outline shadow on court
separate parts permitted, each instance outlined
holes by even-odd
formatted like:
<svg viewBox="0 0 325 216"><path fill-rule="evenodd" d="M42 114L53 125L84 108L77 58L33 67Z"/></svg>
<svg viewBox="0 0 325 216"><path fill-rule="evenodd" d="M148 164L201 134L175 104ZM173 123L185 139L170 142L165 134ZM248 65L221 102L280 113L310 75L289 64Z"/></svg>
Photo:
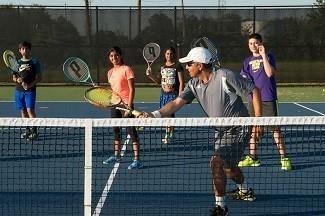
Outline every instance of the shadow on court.
<svg viewBox="0 0 325 216"><path fill-rule="evenodd" d="M141 159L145 167L141 170L127 170L133 155L130 140L127 144L127 150L117 170L113 165L103 165L102 161L112 154L113 144L112 130L107 128L99 128L93 131L93 146L92 211L102 198L101 215L177 215L204 216L209 214L209 209L214 206L214 200L209 163L210 158L213 153L213 130L206 128L198 128L193 131L188 128L175 128L175 138L172 143L166 145L161 142L164 134L164 128L158 128L153 132L149 128L139 131L141 150ZM84 131L57 128L52 130L39 128L40 138L32 142L20 139L20 128L3 128L0 134L2 155L7 155L0 158L1 181L0 206L0 215L83 215L84 168ZM289 172L280 169L279 155L270 133L265 135L259 148L259 153L262 165L258 167L242 168L250 187L254 188L257 199L253 202L237 201L229 198L227 202L232 216L251 215L259 216L266 215L325 215L325 175L324 144L325 134L324 125L320 128L311 128L307 130L299 128L283 128L287 150L293 162L293 170ZM39 102L37 108L38 117L100 118L109 117L109 110L98 109L86 103L57 103ZM176 115L182 117L205 116L197 103L186 107ZM12 117L18 116L17 112L12 110L12 103L1 103L1 116ZM310 111L293 113L292 105L281 104L280 109L293 115L315 115ZM135 105L140 110L151 111L157 109L157 104L140 103ZM227 185L229 190L236 186L230 180ZM104 188L109 184L111 188L105 192ZM113 173L115 178L111 181L108 180ZM124 130L122 137L127 137Z"/></svg>

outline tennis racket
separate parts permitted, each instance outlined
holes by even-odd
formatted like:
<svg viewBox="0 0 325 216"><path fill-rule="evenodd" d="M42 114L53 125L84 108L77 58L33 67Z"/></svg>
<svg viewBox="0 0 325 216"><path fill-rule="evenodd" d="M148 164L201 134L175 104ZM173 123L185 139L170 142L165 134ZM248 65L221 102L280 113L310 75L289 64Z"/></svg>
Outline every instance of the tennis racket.
<svg viewBox="0 0 325 216"><path fill-rule="evenodd" d="M3 59L6 66L8 68L12 71L12 74L17 76L23 79L24 80L28 74L25 72L24 71L25 69L29 69L25 67L21 67L20 69L20 65L19 65L16 57L14 53L10 50L5 50L3 54ZM23 86L24 89L27 90L27 87Z"/></svg>
<svg viewBox="0 0 325 216"><path fill-rule="evenodd" d="M8 50L5 50L3 54L3 59L6 66L13 72L18 74L19 72L19 65L17 59L15 55L12 51Z"/></svg>
<svg viewBox="0 0 325 216"><path fill-rule="evenodd" d="M209 50L212 56L212 64L217 67L220 68L221 66L221 55L218 49L217 43L213 40L211 38L205 37L201 37L192 41L191 46L191 48L199 47L203 47Z"/></svg>
<svg viewBox="0 0 325 216"><path fill-rule="evenodd" d="M95 86L95 85L91 77L91 76L88 65L81 59L77 57L70 57L64 62L63 67L63 71L66 77L70 80L74 82L91 84L91 85Z"/></svg>
<svg viewBox="0 0 325 216"><path fill-rule="evenodd" d="M157 58L159 57L160 53L160 46L156 43L147 43L143 49L143 56L147 63L149 69L150 67Z"/></svg>
<svg viewBox="0 0 325 216"><path fill-rule="evenodd" d="M96 86L98 87L93 87L87 90L86 91L84 96L85 100L94 105L98 107L105 108L114 108L120 110L129 112L135 116L136 117L140 116L141 112L135 110L130 107L123 102L120 96L109 88L107 87L100 87Z"/></svg>

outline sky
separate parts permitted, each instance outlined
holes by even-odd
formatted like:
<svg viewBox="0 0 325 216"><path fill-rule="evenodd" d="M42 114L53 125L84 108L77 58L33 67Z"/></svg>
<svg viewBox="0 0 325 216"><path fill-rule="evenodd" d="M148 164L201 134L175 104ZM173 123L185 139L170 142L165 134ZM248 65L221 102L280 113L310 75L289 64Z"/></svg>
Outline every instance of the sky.
<svg viewBox="0 0 325 216"><path fill-rule="evenodd" d="M269 1L261 0L199 0L183 0L185 6L218 6L218 2L223 2L223 5L228 6L254 6L252 5L260 6L289 5L312 5L316 0L267 0ZM29 5L36 4L40 5L59 6L84 6L84 0L0 0L0 5L6 4L23 5ZM89 0L92 6L136 6L138 1L139 0ZM181 5L181 0L141 0L143 6L177 6Z"/></svg>

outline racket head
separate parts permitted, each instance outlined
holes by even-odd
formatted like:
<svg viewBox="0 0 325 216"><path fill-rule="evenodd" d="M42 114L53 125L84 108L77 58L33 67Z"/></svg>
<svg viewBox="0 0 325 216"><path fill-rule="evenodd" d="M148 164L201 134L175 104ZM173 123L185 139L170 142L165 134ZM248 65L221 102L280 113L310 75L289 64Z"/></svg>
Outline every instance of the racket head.
<svg viewBox="0 0 325 216"><path fill-rule="evenodd" d="M143 49L143 55L144 59L149 63L150 61L151 63L155 61L160 55L161 50L159 45L156 43L149 43L145 45Z"/></svg>
<svg viewBox="0 0 325 216"><path fill-rule="evenodd" d="M12 71L18 73L19 69L19 65L16 57L14 53L10 50L5 50L3 54L3 59L6 66Z"/></svg>
<svg viewBox="0 0 325 216"><path fill-rule="evenodd" d="M70 57L64 62L63 67L63 71L66 77L70 80L74 82L79 82L90 83L94 85L93 81L92 81L89 68L86 62L85 62L81 59L77 57ZM89 79L90 81L90 82L88 81Z"/></svg>
<svg viewBox="0 0 325 216"><path fill-rule="evenodd" d="M93 105L103 108L115 107L121 104L122 100L120 96L107 87L103 87L95 86L97 87L93 87L85 91L84 97L86 101L87 101Z"/></svg>
<svg viewBox="0 0 325 216"><path fill-rule="evenodd" d="M203 47L209 50L212 56L212 64L218 66L216 67L221 67L221 54L218 47L217 43L213 39L206 37L199 37L201 38L194 39L191 44L191 48L199 47Z"/></svg>

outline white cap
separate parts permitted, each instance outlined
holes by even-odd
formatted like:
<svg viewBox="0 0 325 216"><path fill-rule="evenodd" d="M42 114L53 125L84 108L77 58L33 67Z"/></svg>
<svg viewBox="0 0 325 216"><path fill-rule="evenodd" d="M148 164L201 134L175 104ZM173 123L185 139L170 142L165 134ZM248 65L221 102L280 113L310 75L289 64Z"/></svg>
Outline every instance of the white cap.
<svg viewBox="0 0 325 216"><path fill-rule="evenodd" d="M191 49L187 56L183 58L179 59L180 64L181 63L185 63L193 61L194 62L200 63L207 64L211 63L212 57L212 56L208 49L201 47L196 47L192 49Z"/></svg>

